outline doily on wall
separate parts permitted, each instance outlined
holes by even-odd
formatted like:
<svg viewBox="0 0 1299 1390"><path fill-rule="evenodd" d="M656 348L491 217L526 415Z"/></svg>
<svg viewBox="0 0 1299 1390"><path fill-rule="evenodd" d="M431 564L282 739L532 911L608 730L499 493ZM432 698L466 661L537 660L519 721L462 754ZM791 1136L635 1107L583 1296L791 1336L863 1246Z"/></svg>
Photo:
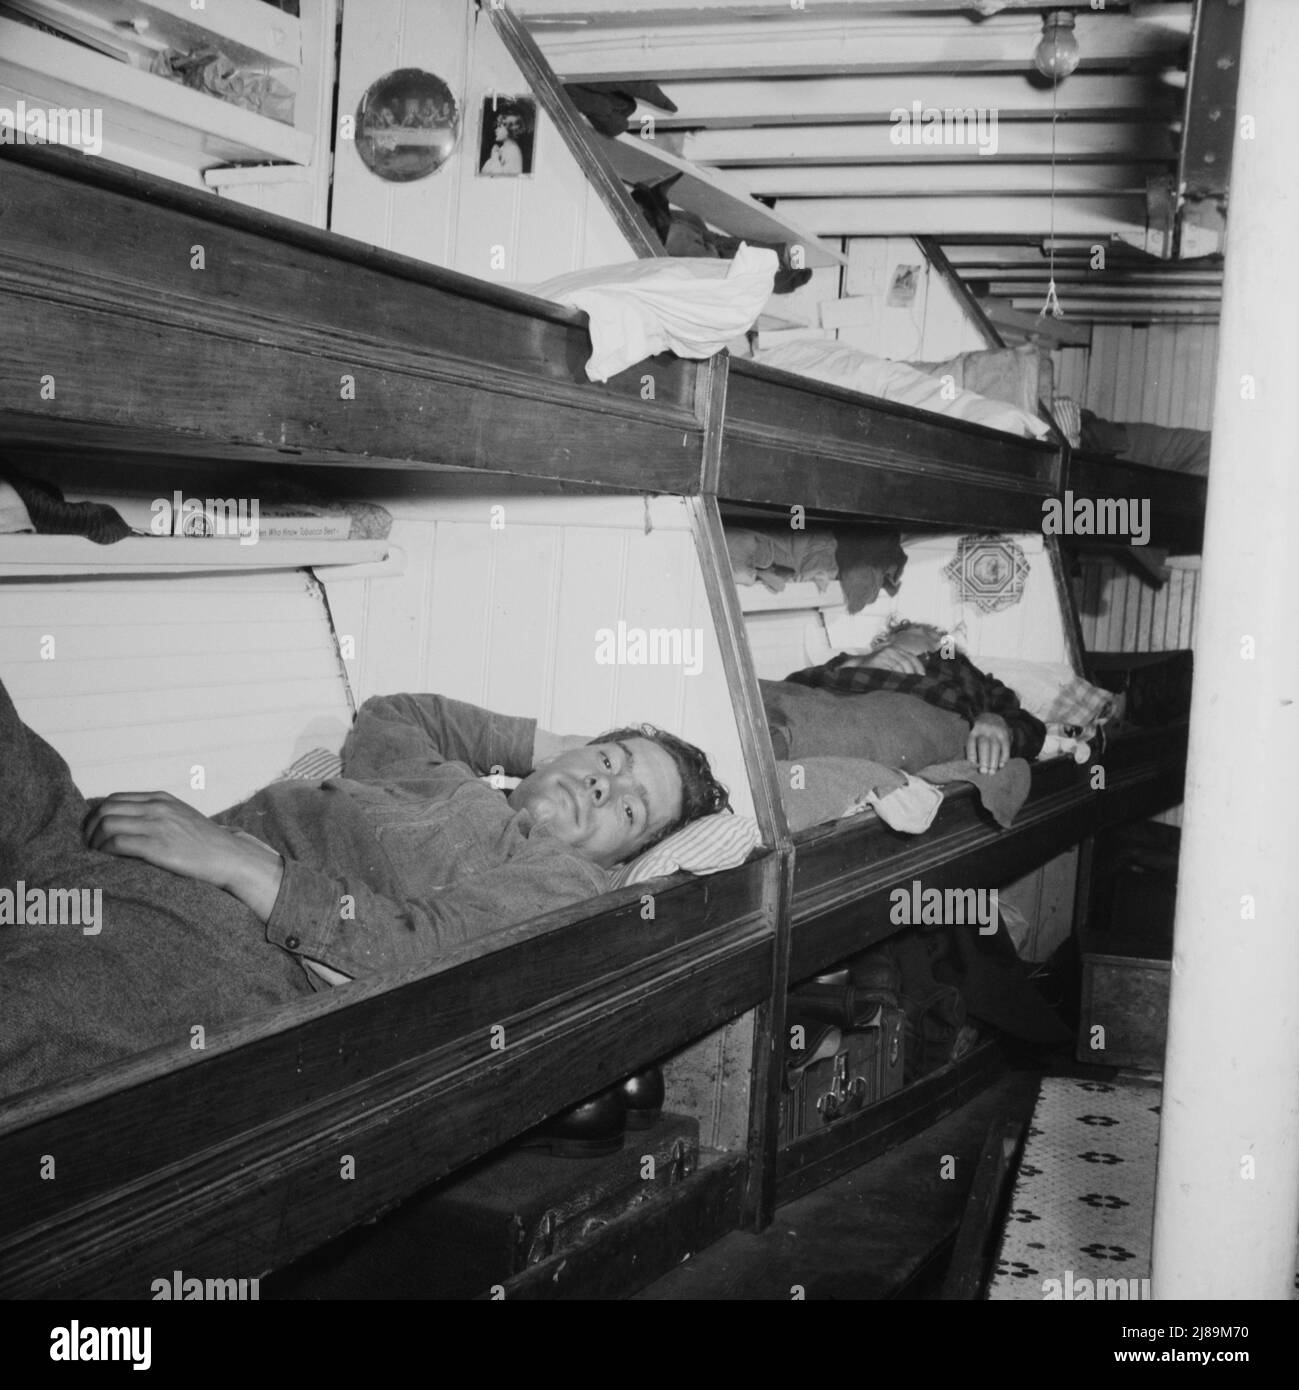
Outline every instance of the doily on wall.
<svg viewBox="0 0 1299 1390"><path fill-rule="evenodd" d="M1016 604L1021 600L1030 570L1030 565L1021 547L1012 538L992 536L967 536L960 539L955 556L942 571L952 581L961 602L973 604L983 613L999 612Z"/></svg>

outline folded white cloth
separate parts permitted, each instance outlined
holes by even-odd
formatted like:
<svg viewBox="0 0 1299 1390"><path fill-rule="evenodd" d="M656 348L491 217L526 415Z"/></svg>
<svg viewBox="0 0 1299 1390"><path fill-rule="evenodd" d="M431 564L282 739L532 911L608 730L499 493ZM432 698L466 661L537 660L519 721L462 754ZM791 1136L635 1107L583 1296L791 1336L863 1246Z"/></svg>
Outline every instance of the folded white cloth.
<svg viewBox="0 0 1299 1390"><path fill-rule="evenodd" d="M588 314L593 351L585 369L590 380L602 381L667 349L684 358L708 358L752 327L771 294L779 261L774 251L742 245L733 260L657 257L570 274L528 288L532 294L584 310Z"/></svg>

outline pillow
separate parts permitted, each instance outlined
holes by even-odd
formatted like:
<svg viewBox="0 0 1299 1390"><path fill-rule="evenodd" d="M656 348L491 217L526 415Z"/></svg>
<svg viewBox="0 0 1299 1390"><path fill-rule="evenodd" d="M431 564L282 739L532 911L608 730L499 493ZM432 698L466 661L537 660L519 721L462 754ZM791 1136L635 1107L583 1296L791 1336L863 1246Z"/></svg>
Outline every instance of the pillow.
<svg viewBox="0 0 1299 1390"><path fill-rule="evenodd" d="M613 870L612 886L617 888L685 870L701 876L741 865L762 841L756 821L749 817L725 811L697 819L668 837L637 858Z"/></svg>
<svg viewBox="0 0 1299 1390"><path fill-rule="evenodd" d="M322 748L317 748L309 751L294 761L281 775L281 780L298 780L321 781L342 776L342 764L340 755Z"/></svg>
<svg viewBox="0 0 1299 1390"><path fill-rule="evenodd" d="M760 680L759 684L777 759L795 760L823 754L868 759L888 767L912 772L964 756L970 726L959 714L933 706L916 696L894 692L843 694L795 683Z"/></svg>
<svg viewBox="0 0 1299 1390"><path fill-rule="evenodd" d="M1041 438L1050 434L1049 424L1011 405L995 402L958 388L953 395L939 378L926 376L908 364L873 357L844 343L815 340L799 340L756 352L756 361L849 389L978 423L1024 437Z"/></svg>
<svg viewBox="0 0 1299 1390"><path fill-rule="evenodd" d="M968 351L939 362L913 361L909 364L927 376L938 378L951 375L956 386L985 398L1010 404L1031 415L1037 411L1039 399L1050 393L1042 389L1042 358L1037 347L1031 343L1019 347Z"/></svg>
<svg viewBox="0 0 1299 1390"><path fill-rule="evenodd" d="M1010 657L981 657L977 665L1015 691L1023 708L1044 723L1089 728L1111 718L1114 708L1114 694L1083 680L1066 664L1031 661Z"/></svg>
<svg viewBox="0 0 1299 1390"><path fill-rule="evenodd" d="M772 292L778 260L774 251L742 245L733 260L655 257L563 276L529 288L532 294L587 311L593 351L585 369L590 380L603 381L633 365L668 349L684 358L708 358L753 326Z"/></svg>

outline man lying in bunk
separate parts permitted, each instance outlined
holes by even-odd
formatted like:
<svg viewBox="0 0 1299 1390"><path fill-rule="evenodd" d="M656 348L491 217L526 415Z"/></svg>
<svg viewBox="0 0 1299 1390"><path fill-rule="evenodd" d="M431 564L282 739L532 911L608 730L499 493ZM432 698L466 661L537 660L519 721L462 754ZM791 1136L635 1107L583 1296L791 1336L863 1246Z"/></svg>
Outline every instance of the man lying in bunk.
<svg viewBox="0 0 1299 1390"><path fill-rule="evenodd" d="M14 900L94 890L94 927L46 924L46 913L9 916L0 927L0 1095L53 1082L77 1071L218 1026L333 983L435 958L447 949L608 890L608 868L634 857L688 821L728 808L728 797L700 750L651 726L616 730L590 742L547 734L531 720L502 716L435 695L398 695L367 700L343 749L341 776L318 783L279 781L212 819L164 792L118 792L92 805L82 798L62 757L22 721L0 685L0 887ZM508 795L479 778L491 772L524 778Z"/></svg>
<svg viewBox="0 0 1299 1390"><path fill-rule="evenodd" d="M840 654L824 664L787 675L785 684L812 687L847 696L893 694L914 697L965 722L964 756L983 773L998 773L1013 756L1030 761L1040 753L1047 732L1042 722L1022 708L1014 691L975 666L938 627L901 620L877 638L869 655ZM904 711L897 741L900 752L891 757L888 752L871 753L889 763L910 770L940 759L928 742L934 733L928 726L909 728ZM788 730L776 708L777 695L767 696L768 714L778 759L820 750L805 742L801 750L791 748ZM928 751L913 751L908 758L907 737L913 733ZM873 707L892 720L901 707L876 703ZM825 752L841 752L840 747L825 747ZM777 683L764 683L773 692Z"/></svg>

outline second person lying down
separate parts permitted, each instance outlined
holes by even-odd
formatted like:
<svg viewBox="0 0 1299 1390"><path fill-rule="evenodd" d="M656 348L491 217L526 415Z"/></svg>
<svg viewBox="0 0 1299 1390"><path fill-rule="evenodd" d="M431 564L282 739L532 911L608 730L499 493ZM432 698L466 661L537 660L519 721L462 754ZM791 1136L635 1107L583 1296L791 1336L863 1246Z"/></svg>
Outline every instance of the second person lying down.
<svg viewBox="0 0 1299 1390"><path fill-rule="evenodd" d="M1040 753L1047 730L1042 722L1022 708L1014 691L977 667L934 625L902 622L878 638L872 652L862 655L840 654L824 664L790 674L783 682L763 682L764 701L778 759L826 753L856 753L909 771L962 755L983 773L996 773L1014 756L1030 761ZM801 703L792 687L809 687L839 696L870 696L869 703ZM853 742L853 726L860 725L864 746ZM918 701L931 708L928 714L916 707Z"/></svg>

